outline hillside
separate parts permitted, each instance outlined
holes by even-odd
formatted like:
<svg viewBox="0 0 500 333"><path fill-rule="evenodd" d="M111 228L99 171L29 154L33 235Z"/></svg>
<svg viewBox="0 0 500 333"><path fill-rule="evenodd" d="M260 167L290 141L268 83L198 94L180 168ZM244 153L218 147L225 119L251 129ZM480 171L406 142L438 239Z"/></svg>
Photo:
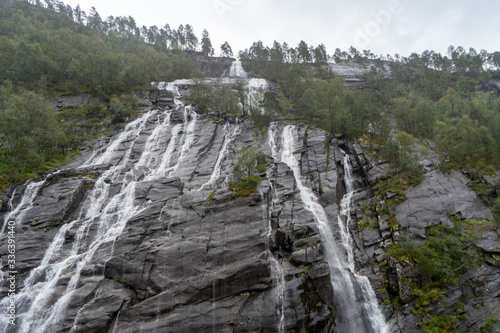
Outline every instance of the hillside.
<svg viewBox="0 0 500 333"><path fill-rule="evenodd" d="M500 329L500 195L500 110L498 53L450 47L447 55L430 52L403 57L380 57L353 49L328 55L321 45L315 48L301 42L296 48L275 42L271 48L257 42L237 56L213 57L207 46L208 31L200 43L191 35L162 29L133 27L133 17L103 20L95 10L79 19L78 10L49 0L46 5L4 0L0 2L0 151L0 220L2 224L0 235L0 308L9 315L0 317L0 332L494 332Z"/></svg>

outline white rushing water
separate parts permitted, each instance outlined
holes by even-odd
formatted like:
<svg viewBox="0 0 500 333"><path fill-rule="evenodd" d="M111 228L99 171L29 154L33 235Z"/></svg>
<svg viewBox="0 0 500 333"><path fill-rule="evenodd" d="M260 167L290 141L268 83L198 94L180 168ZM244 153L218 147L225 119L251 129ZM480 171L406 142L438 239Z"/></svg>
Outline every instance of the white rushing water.
<svg viewBox="0 0 500 333"><path fill-rule="evenodd" d="M229 70L229 77L236 77L245 79L248 78L248 74L245 71L242 66L241 61L234 61L231 65L230 69Z"/></svg>
<svg viewBox="0 0 500 333"><path fill-rule="evenodd" d="M265 110L260 104L264 97L265 92L269 89L269 85L266 79L253 78L248 81L247 87L248 91L247 98L248 110L255 109L260 110L261 114L265 114Z"/></svg>
<svg viewBox="0 0 500 333"><path fill-rule="evenodd" d="M18 228L26 212L33 206L33 202L40 190L44 185L45 185L46 181L45 179L37 182L33 182L29 181L21 198L21 200L15 208L13 202L16 195L16 190L14 190L8 203L9 211L5 214L1 230L0 231L0 242L4 242L7 236L8 232L12 230L15 232ZM4 274L2 269L3 265L2 259L0 257L0 286L2 286L4 279Z"/></svg>
<svg viewBox="0 0 500 333"><path fill-rule="evenodd" d="M43 186L46 181L45 179L38 182L31 182L27 185L24 193L19 204L13 209L13 200L15 196L15 192L13 193L11 198L9 202L10 211L5 215L2 228L0 235L0 239L3 238L7 230L7 226L9 223L9 221L15 221L15 226L17 227L22 219L23 215L28 209L32 207L33 202L39 191Z"/></svg>
<svg viewBox="0 0 500 333"><path fill-rule="evenodd" d="M344 248L351 246L349 241L342 242L341 249L335 238L326 214L312 190L303 182L299 162L294 154L295 150L294 126L288 124L283 130L281 161L288 165L293 172L300 195L306 209L312 213L319 228L325 251L325 255L329 265L334 299L336 306L336 326L339 332L387 332L385 321L378 307L375 295L368 278L356 274L344 254ZM346 173L346 182L352 184L352 180ZM351 193L347 194L349 202Z"/></svg>
<svg viewBox="0 0 500 333"><path fill-rule="evenodd" d="M223 128L224 136L223 143L218 153L216 163L210 176L209 180L200 187L200 190L204 189L205 187L212 188L216 182L219 178L221 174L222 163L226 157L230 143L240 134L241 130L241 126L238 124L236 124L232 132L230 129L230 124L226 123Z"/></svg>
<svg viewBox="0 0 500 333"><path fill-rule="evenodd" d="M342 243L347 254L347 262L350 270L354 273L355 267L353 248L353 244L352 239L349 232L349 227L351 220L350 212L351 204L351 200L354 193L355 193L353 184L352 169L350 162L349 157L346 153L342 151L343 157L343 163L345 175L344 176L345 181L346 193L343 197L340 204L340 213L338 217L338 224ZM345 224L344 221L343 216L345 219Z"/></svg>
<svg viewBox="0 0 500 333"><path fill-rule="evenodd" d="M197 115L189 106L184 107L181 103L177 109L183 116L183 123L173 125L171 121L171 110L147 112L127 125L102 151L97 153L84 167L89 167L113 163L96 181L81 205L80 213L73 219L60 227L44 254L40 265L32 270L15 297L17 309L16 327L9 326L7 316L0 316L0 332L18 332L22 333L59 331L67 309L79 285L83 269L95 261L94 256L98 250L102 258L104 249L109 249L104 255L104 263L111 258L117 237L121 235L128 221L143 210L147 208L147 204L139 205L135 203L137 185L139 181L157 180L170 175L184 162L196 136L195 130ZM25 211L30 208L45 180L28 184L19 204L5 216L2 231L10 220L20 221ZM0 301L1 312L7 309L10 299L5 298ZM76 233L71 244L67 245L67 235L71 229ZM133 150L140 137L144 145L140 151ZM113 184L120 187L111 191ZM79 323L76 317L73 328ZM167 84L168 89L174 89Z"/></svg>
<svg viewBox="0 0 500 333"><path fill-rule="evenodd" d="M284 270L276 258L275 258L270 249L269 239L272 234L272 223L271 218L273 209L277 203L278 198L276 197L274 185L271 181L270 185L271 189L270 193L271 199L267 207L266 215L268 226L267 243L266 243L271 266L271 271L273 278L273 284L275 285L276 299L276 313L279 318L278 327L278 332L281 333L285 332L285 316L284 305L286 288ZM271 124L268 133L268 144L271 149L273 160L278 163L278 156L277 151L278 151L275 139L275 128L274 124ZM268 179L273 178L268 169L268 171Z"/></svg>
<svg viewBox="0 0 500 333"><path fill-rule="evenodd" d="M233 78L243 79L246 84L245 86L247 91L245 104L245 109L249 115L252 110L257 110L264 114L266 110L262 107L261 107L260 103L264 97L265 92L269 90L269 85L266 79L258 78L249 78L249 75L245 71L242 66L241 61L234 61L231 65L228 76L230 80ZM231 81L227 82L230 83Z"/></svg>

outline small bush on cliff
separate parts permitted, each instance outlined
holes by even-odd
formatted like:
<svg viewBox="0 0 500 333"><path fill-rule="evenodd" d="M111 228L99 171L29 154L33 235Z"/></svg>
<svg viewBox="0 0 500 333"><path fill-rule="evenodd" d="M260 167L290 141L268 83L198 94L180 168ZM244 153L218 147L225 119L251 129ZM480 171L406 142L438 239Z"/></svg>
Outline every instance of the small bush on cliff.
<svg viewBox="0 0 500 333"><path fill-rule="evenodd" d="M235 192L235 197L242 197L247 196L253 193L257 193L257 186L261 179L260 177L253 175L256 170L259 172L264 172L267 166L266 156L262 153L253 147L244 147L239 151L241 155L234 169L234 174L237 180L229 184L229 189Z"/></svg>
<svg viewBox="0 0 500 333"><path fill-rule="evenodd" d="M250 176L242 179L238 181L232 182L230 183L229 188L230 190L235 192L234 196L237 197L243 197L247 196L251 194L257 193L257 189L256 188L258 184L261 180L261 178L257 176Z"/></svg>
<svg viewBox="0 0 500 333"><path fill-rule="evenodd" d="M131 95L125 95L117 99L116 96L112 96L110 100L109 106L109 110L111 111L113 119L112 118L112 123L116 124L121 123L128 121L129 117L136 116L138 112L133 109L138 103L137 98Z"/></svg>
<svg viewBox="0 0 500 333"><path fill-rule="evenodd" d="M450 217L455 225L451 227L443 224L429 228L426 233L427 239L424 245L418 246L409 239L392 245L388 251L389 255L394 257L401 261L414 265L420 277L412 282L412 293L414 297L414 308L413 313L425 319L419 324L424 332L453 332L456 324L456 319L452 313L446 313L442 315L432 317L432 304L438 302L446 292L448 286L455 285L462 274L476 267L480 261L480 254L472 244L476 238L471 230L471 224L468 220L462 221L458 218ZM476 222L473 226L482 224Z"/></svg>
<svg viewBox="0 0 500 333"><path fill-rule="evenodd" d="M494 203L493 206L493 212L495 216L496 221L499 222L500 222L500 198L497 198Z"/></svg>
<svg viewBox="0 0 500 333"><path fill-rule="evenodd" d="M481 327L481 333L494 333L493 328L494 324L499 323L500 323L500 318L492 319L494 318L489 318L487 322ZM495 332L497 332L496 330Z"/></svg>
<svg viewBox="0 0 500 333"><path fill-rule="evenodd" d="M427 232L428 237L424 246L416 246L412 241L405 241L398 244L394 244L389 250L389 254L401 260L409 263L415 265L420 274L423 285L428 285L432 284L435 286L444 287L449 284L453 285L457 282L457 278L464 272L473 268L478 264L479 256L472 245L471 247L472 238L461 225L461 222L456 221L455 227L450 227L443 224L430 228Z"/></svg>
<svg viewBox="0 0 500 333"><path fill-rule="evenodd" d="M440 315L431 318L430 320L423 321L419 324L423 331L429 333L446 333L455 331L456 319L454 316L448 315Z"/></svg>
<svg viewBox="0 0 500 333"><path fill-rule="evenodd" d="M255 171L264 172L267 165L265 156L262 152L258 151L253 147L244 147L238 152L242 155L238 159L238 161L234 169L234 173L237 179L240 180L245 177L252 176Z"/></svg>

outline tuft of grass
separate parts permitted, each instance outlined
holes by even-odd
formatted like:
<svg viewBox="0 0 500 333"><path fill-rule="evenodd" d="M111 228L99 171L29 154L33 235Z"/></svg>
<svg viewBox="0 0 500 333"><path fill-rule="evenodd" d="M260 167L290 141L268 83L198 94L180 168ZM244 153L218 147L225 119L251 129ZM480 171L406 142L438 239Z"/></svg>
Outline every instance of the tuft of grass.
<svg viewBox="0 0 500 333"><path fill-rule="evenodd" d="M232 182L229 185L229 190L235 192L233 195L235 197L245 197L252 194L257 193L257 187L258 183L262 180L260 177L256 176L250 176L242 179L238 181Z"/></svg>
<svg viewBox="0 0 500 333"><path fill-rule="evenodd" d="M216 192L216 190L213 190L209 195L206 205L208 207L212 206L213 204L213 200L215 196Z"/></svg>

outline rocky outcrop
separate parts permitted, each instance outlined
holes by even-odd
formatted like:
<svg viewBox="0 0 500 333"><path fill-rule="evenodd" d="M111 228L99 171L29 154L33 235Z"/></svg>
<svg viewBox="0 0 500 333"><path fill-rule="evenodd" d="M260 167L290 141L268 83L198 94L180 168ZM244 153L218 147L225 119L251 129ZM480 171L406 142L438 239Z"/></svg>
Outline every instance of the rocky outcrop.
<svg viewBox="0 0 500 333"><path fill-rule="evenodd" d="M496 96L500 96L500 77L497 76L487 81L482 82L476 86L476 90L479 91L487 93L488 92L493 92Z"/></svg>
<svg viewBox="0 0 500 333"><path fill-rule="evenodd" d="M361 239L364 252L367 256L366 262L381 263L388 267L387 272L378 272L382 282L381 289L374 288L385 307L386 317L390 317L391 332L422 332L419 324L423 319L415 314L413 301L415 297L412 291L412 285L418 284L421 277L414 265L386 256L385 251L391 243L410 240L418 246L425 244L427 237L427 230L433 226L442 224L453 226L451 219L468 219L485 227L473 229L473 237L477 239L474 243L481 252L481 262L477 270L468 272L461 277L457 285L450 286L443 296L442 302L430 304L432 310L426 317L449 314L449 309L458 309L453 314L457 321L456 332L482 332L483 325L489 320L500 317L500 308L497 306L500 294L494 286L500 285L499 246L499 226L485 221L494 221L491 211L469 186L476 174L466 170L442 173L435 166L435 157L423 156L421 163L426 171L420 184L407 187L405 191L405 199L396 206L393 212L398 223L399 227L388 227L387 215L375 216L375 221L367 228L361 229L359 236L356 230L352 230L353 234ZM372 185L387 178L387 168L384 162L373 159L360 145L354 144L353 150L367 180ZM357 221L366 221L369 213L365 209L374 202L369 200L358 200ZM485 182L493 188L497 187L497 176L484 176ZM387 192L384 198L376 198L378 205L386 203L380 199L388 200L397 194ZM388 304L397 297L397 306ZM358 260L364 256L357 254Z"/></svg>
<svg viewBox="0 0 500 333"><path fill-rule="evenodd" d="M223 77L224 73L228 71L231 65L235 60L234 58L216 57L212 57L206 56L200 52L189 51L185 51L187 56L192 59L195 63L198 69L207 77L213 78L218 77Z"/></svg>
<svg viewBox="0 0 500 333"><path fill-rule="evenodd" d="M490 210L485 205L467 185L469 181L461 172L454 171L446 175L436 170L426 174L425 179L417 186L408 188L406 192L407 200L400 204L396 210L396 217L401 225L401 236L418 236L425 240L425 229L433 225L437 225L443 223L452 225L448 216L459 216L466 219L483 220L483 219L492 221L493 217Z"/></svg>

